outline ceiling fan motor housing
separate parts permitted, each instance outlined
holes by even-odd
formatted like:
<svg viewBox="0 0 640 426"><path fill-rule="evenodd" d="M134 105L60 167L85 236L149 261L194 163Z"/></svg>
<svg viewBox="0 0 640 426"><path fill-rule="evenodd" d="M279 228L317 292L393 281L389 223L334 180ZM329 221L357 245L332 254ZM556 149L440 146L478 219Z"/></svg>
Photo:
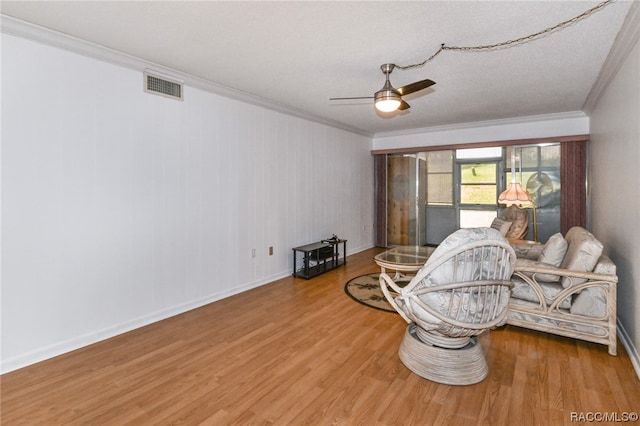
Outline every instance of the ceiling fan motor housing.
<svg viewBox="0 0 640 426"><path fill-rule="evenodd" d="M384 87L374 94L374 98L376 102L384 100L397 100L398 102L401 100L401 96L399 92L390 84L389 80L386 80Z"/></svg>
<svg viewBox="0 0 640 426"><path fill-rule="evenodd" d="M387 75L387 79L383 88L374 94L374 101L375 107L379 110L383 112L388 112L395 111L401 105L402 101L401 96L398 90L394 88L391 85L388 79L388 73Z"/></svg>

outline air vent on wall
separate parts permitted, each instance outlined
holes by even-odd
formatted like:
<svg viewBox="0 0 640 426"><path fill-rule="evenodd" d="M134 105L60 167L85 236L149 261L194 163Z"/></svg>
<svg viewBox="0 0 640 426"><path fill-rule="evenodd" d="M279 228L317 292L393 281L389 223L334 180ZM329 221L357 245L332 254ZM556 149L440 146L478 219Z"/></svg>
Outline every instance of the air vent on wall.
<svg viewBox="0 0 640 426"><path fill-rule="evenodd" d="M170 98L179 100L183 100L183 85L181 82L172 80L160 75L145 71L144 74L144 92L151 93Z"/></svg>

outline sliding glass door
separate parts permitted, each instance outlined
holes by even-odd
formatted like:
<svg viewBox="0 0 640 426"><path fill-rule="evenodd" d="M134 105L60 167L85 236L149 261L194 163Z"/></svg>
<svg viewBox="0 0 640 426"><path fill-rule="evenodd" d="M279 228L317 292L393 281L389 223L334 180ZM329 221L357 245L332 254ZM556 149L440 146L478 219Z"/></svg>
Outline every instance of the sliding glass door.
<svg viewBox="0 0 640 426"><path fill-rule="evenodd" d="M544 241L560 229L560 143L527 146L479 148L433 151L405 154L390 154L386 156L385 194L386 210L386 245L437 245L451 233L460 228L489 226L502 209L497 204L497 196L511 180L512 173L517 173L516 178L530 194L536 206L538 241ZM533 239L533 214L530 215L529 233L526 238ZM517 164L510 163L511 149L516 149Z"/></svg>
<svg viewBox="0 0 640 426"><path fill-rule="evenodd" d="M492 221L497 215L497 205L496 201L499 193L498 189L504 185L500 182L501 170L501 165L503 158L503 149L499 147L491 148L468 149L456 150L456 165L457 199L458 223L460 228L481 227L490 225Z"/></svg>
<svg viewBox="0 0 640 426"><path fill-rule="evenodd" d="M387 159L387 245L436 245L446 236L457 229L457 222L453 186L453 151L447 150L398 155L389 155Z"/></svg>
<svg viewBox="0 0 640 426"><path fill-rule="evenodd" d="M387 166L387 244L392 245L425 245L425 238L426 186L424 182L424 177L426 173L426 164L424 152L415 154L393 155L388 157Z"/></svg>
<svg viewBox="0 0 640 426"><path fill-rule="evenodd" d="M458 228L457 214L454 197L454 161L453 157L454 151L450 150L444 150L442 151L432 151L425 153L427 160L427 168L426 179L427 193L426 222L425 226L426 230L426 245L437 245L447 236Z"/></svg>

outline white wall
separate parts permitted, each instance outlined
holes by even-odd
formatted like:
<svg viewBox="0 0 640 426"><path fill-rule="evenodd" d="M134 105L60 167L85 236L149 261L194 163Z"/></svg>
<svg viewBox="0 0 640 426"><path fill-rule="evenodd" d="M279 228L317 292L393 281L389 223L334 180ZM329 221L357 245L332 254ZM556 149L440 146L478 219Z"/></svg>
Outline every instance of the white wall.
<svg viewBox="0 0 640 426"><path fill-rule="evenodd" d="M593 233L602 240L609 255L616 265L619 279L618 288L618 320L622 327L619 335L625 343L634 363L637 372L640 377L640 277L640 198L637 193L640 183L640 46L636 37L635 44L599 100L591 116L591 190L592 210L591 220Z"/></svg>
<svg viewBox="0 0 640 426"><path fill-rule="evenodd" d="M450 145L470 143L490 142L581 135L589 133L589 118L584 112L572 112L492 121L460 124L384 134L376 134L373 143L373 150L389 150L401 148L409 148Z"/></svg>
<svg viewBox="0 0 640 426"><path fill-rule="evenodd" d="M348 239L349 254L373 246L373 164L369 138L186 86L184 103L142 92L142 73L25 39L2 34L2 218L1 371L6 372L291 274L291 248L335 234ZM268 246L274 246L274 256L268 256ZM258 256L250 257L254 247Z"/></svg>

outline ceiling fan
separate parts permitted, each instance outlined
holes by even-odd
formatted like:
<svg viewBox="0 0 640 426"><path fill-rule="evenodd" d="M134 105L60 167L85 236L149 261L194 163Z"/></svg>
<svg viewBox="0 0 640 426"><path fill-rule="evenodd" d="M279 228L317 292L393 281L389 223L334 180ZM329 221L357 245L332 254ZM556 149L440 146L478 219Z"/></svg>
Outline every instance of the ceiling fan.
<svg viewBox="0 0 640 426"><path fill-rule="evenodd" d="M391 112L397 110L406 110L411 106L402 99L402 96L410 94L428 88L436 83L429 79L419 81L409 84L397 89L392 86L389 80L389 75L397 65L393 64L384 64L380 67L386 78L384 86L371 97L352 97L330 98L330 100L370 99L374 99L375 108L383 112Z"/></svg>

